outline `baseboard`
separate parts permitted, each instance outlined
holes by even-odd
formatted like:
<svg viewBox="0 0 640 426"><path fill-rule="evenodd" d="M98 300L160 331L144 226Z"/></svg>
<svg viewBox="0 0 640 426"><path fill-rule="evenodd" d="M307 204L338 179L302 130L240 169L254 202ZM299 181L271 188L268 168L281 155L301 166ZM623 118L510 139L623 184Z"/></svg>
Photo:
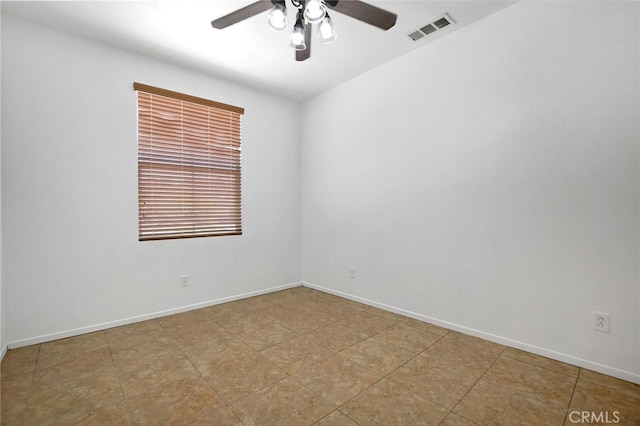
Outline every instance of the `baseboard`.
<svg viewBox="0 0 640 426"><path fill-rule="evenodd" d="M307 282L302 281L302 285L307 287L365 304L449 329L504 345L573 365L638 384L640 384L640 374L622 370L616 368L555 351L479 330L471 328L413 312L360 297L334 290Z"/></svg>
<svg viewBox="0 0 640 426"><path fill-rule="evenodd" d="M8 349L8 345L3 345L0 351L0 361L1 363L3 359L6 354L6 353Z"/></svg>
<svg viewBox="0 0 640 426"><path fill-rule="evenodd" d="M149 320L202 308L230 302L243 299L301 286L301 282L287 284L273 287L266 289L236 295L170 309L127 318L64 331L10 342L4 349L3 356L7 349L12 349L80 335L144 321Z"/></svg>

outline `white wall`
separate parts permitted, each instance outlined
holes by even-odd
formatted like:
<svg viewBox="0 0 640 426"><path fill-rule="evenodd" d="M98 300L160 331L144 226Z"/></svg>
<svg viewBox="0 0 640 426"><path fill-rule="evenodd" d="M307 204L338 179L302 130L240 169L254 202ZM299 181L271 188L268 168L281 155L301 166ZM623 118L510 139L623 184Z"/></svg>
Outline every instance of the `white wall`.
<svg viewBox="0 0 640 426"><path fill-rule="evenodd" d="M300 282L300 269L298 104L38 26L3 15L2 30L2 177L5 301L6 338L14 346L44 340L118 321ZM136 81L244 107L243 126L243 236L145 242L137 240L136 96L131 85ZM189 274L189 288L180 288L180 274Z"/></svg>
<svg viewBox="0 0 640 426"><path fill-rule="evenodd" d="M2 186L1 178L2 174L1 171L2 131L2 114L1 101L0 104L0 362L6 352L5 334L5 326L6 324L4 316L4 301L3 297L4 289L3 271L2 248ZM1 50L0 52L0 80L1 82L2 70ZM2 99L2 84L0 84L0 99ZM1 19L0 21L0 35L2 30ZM0 12L2 7L0 3Z"/></svg>
<svg viewBox="0 0 640 426"><path fill-rule="evenodd" d="M303 280L307 283L383 305L459 329L640 383L639 184L639 4L634 2L522 2L316 97L303 106L302 190ZM611 333L592 331L593 310L611 313ZM356 279L349 278L349 266L356 266Z"/></svg>

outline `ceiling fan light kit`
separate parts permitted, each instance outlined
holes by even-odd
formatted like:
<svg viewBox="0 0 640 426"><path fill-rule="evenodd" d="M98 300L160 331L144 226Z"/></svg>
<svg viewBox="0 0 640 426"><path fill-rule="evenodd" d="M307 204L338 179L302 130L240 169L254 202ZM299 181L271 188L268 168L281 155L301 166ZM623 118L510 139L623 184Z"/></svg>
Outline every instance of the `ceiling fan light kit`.
<svg viewBox="0 0 640 426"><path fill-rule="evenodd" d="M307 0L305 6L305 1L300 1L301 4L296 7L300 7L304 8L304 16L308 23L314 24L320 22L324 17L326 13L326 8L322 0Z"/></svg>
<svg viewBox="0 0 640 426"><path fill-rule="evenodd" d="M387 31L396 23L397 15L358 0L288 0L297 10L296 19L290 39L289 46L296 50L296 61L304 61L310 57L310 47L312 24L319 24L317 40L324 44L330 44L338 38L333 23L328 12L328 8ZM284 31L287 27L287 9L286 0L260 0L211 22L213 28L222 29L270 9L267 20L269 27L276 31Z"/></svg>
<svg viewBox="0 0 640 426"><path fill-rule="evenodd" d="M333 42L337 39L337 34L334 29L333 23L328 13L326 13L323 19L320 24L318 34L318 39L324 44L329 44Z"/></svg>
<svg viewBox="0 0 640 426"><path fill-rule="evenodd" d="M298 9L296 20L291 36L289 46L298 51L303 51L307 49L307 45L305 42L305 31L310 30L310 25L320 23L318 39L324 44L328 44L336 40L337 36L323 0L290 0L293 6ZM271 28L277 31L283 31L286 27L286 4L285 0L270 0L274 3L268 18L268 23Z"/></svg>
<svg viewBox="0 0 640 426"><path fill-rule="evenodd" d="M305 42L305 25L303 24L303 20L301 16L301 11L299 11L291 36L289 46L293 48L298 51L302 51L306 50L307 46Z"/></svg>
<svg viewBox="0 0 640 426"><path fill-rule="evenodd" d="M275 31L281 32L285 30L287 26L287 22L286 7L285 1L280 1L274 2L274 6L271 10L267 21L270 27Z"/></svg>

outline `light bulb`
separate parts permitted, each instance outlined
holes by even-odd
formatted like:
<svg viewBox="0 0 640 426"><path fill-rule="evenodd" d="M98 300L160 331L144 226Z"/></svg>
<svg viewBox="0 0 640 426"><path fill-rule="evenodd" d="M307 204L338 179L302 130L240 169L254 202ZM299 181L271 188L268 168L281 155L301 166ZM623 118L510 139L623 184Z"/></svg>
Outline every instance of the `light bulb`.
<svg viewBox="0 0 640 426"><path fill-rule="evenodd" d="M332 21L327 12L324 18L321 23L319 27L319 31L318 38L323 44L329 44L333 42L337 39L337 35L334 29Z"/></svg>
<svg viewBox="0 0 640 426"><path fill-rule="evenodd" d="M284 2L276 3L270 13L268 19L268 23L270 27L274 30L279 32L284 30L287 26L286 6Z"/></svg>
<svg viewBox="0 0 640 426"><path fill-rule="evenodd" d="M326 11L325 5L322 0L309 0L306 4L304 15L308 23L317 23L321 21L325 15Z"/></svg>
<svg viewBox="0 0 640 426"><path fill-rule="evenodd" d="M301 19L299 17L294 27L293 31L291 35L289 46L297 50L306 50L307 47L305 41L305 35L304 26Z"/></svg>

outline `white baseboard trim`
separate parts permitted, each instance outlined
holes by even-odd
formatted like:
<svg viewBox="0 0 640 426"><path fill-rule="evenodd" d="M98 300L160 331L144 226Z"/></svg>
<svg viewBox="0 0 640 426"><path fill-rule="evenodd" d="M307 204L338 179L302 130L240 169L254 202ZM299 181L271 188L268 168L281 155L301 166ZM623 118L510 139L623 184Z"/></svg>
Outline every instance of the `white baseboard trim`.
<svg viewBox="0 0 640 426"><path fill-rule="evenodd" d="M638 384L640 384L640 374L622 370L616 368L537 346L490 333L434 318L360 297L334 290L307 282L303 280L302 285L314 289L385 310L455 331L504 345L573 365Z"/></svg>
<svg viewBox="0 0 640 426"><path fill-rule="evenodd" d="M0 351L0 362L1 362L6 354L6 353L8 349L8 345L3 345Z"/></svg>
<svg viewBox="0 0 640 426"><path fill-rule="evenodd" d="M273 287L266 289L221 298L175 308L170 309L103 323L68 330L10 342L4 349L3 356L7 349L12 349L80 335L144 321L216 305L252 297L301 286L301 282L287 284Z"/></svg>

